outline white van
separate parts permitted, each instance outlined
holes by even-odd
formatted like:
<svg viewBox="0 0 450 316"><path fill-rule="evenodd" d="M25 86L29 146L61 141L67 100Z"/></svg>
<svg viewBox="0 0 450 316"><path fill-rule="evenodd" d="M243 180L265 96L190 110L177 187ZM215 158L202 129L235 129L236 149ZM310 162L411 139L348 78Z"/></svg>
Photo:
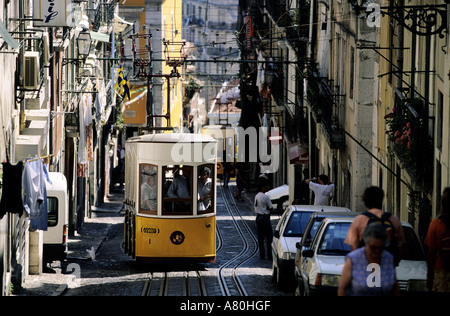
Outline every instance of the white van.
<svg viewBox="0 0 450 316"><path fill-rule="evenodd" d="M49 172L49 176L51 183L46 182L48 211L48 230L44 232L44 262L51 262L55 260L63 260L66 258L68 250L67 244L68 228L68 202L67 181L64 174L56 172Z"/></svg>

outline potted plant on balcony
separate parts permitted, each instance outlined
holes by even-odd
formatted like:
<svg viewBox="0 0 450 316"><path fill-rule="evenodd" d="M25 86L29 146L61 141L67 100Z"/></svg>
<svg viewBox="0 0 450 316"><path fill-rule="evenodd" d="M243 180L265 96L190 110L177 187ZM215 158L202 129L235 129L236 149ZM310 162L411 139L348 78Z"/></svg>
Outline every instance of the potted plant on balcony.
<svg viewBox="0 0 450 316"><path fill-rule="evenodd" d="M432 170L433 166L433 151L432 140L428 133L428 115L424 108L422 99L414 99L404 103L403 110L394 107L391 112L384 117L387 126L386 133L390 141L388 148L391 155L397 157L403 169L407 171L412 178L416 188L420 188L425 190L430 187L430 183L433 174Z"/></svg>
<svg viewBox="0 0 450 316"><path fill-rule="evenodd" d="M417 165L416 162L416 149L417 145L414 136L415 130L412 123L408 120L407 116L398 109L394 107L391 113L387 114L384 118L387 125L386 133L390 141L388 148L391 154L397 156L401 163L403 168L415 174Z"/></svg>

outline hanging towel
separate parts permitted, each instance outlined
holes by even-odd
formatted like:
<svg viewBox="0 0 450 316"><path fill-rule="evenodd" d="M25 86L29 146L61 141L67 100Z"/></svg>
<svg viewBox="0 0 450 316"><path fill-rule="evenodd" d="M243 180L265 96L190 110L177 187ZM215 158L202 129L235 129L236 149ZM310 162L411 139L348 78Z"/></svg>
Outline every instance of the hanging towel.
<svg viewBox="0 0 450 316"><path fill-rule="evenodd" d="M21 160L17 165L13 165L8 162L3 162L3 184L2 197L0 203L0 220L8 212L17 214L22 217L23 212L22 189L22 179L23 163Z"/></svg>
<svg viewBox="0 0 450 316"><path fill-rule="evenodd" d="M45 180L45 174L42 159L37 159L39 160L31 161L26 163L22 177L23 199L24 208L30 218L30 230L41 230L46 231L48 227L47 194Z"/></svg>

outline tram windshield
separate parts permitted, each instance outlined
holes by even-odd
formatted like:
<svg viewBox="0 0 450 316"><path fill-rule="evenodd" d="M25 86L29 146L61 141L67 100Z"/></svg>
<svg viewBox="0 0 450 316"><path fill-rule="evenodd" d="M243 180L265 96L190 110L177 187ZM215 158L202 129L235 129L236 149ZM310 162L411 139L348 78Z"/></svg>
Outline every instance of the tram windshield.
<svg viewBox="0 0 450 316"><path fill-rule="evenodd" d="M150 214L157 214L157 167L149 164L140 164L141 185L140 186L140 212Z"/></svg>
<svg viewBox="0 0 450 316"><path fill-rule="evenodd" d="M193 215L192 202L192 186L193 166L177 165L174 166L163 166L163 194L164 206L162 212L163 215Z"/></svg>
<svg viewBox="0 0 450 316"><path fill-rule="evenodd" d="M208 164L204 165L198 167L198 171L197 171L199 179L198 180L198 214L202 214L214 212L214 191L215 187L214 182L215 184L214 177L214 164Z"/></svg>

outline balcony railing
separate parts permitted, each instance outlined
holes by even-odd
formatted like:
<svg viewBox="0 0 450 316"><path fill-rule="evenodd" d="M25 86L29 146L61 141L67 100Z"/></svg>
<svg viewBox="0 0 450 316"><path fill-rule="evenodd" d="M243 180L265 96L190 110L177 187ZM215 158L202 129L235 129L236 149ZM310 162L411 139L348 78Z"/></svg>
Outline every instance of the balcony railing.
<svg viewBox="0 0 450 316"><path fill-rule="evenodd" d="M386 127L386 133L390 141L389 149L390 153L398 159L402 168L406 170L413 179L417 189L424 189L431 187L433 172L433 140L428 131L428 124L429 118L422 99L405 99L397 95L396 103L391 113L385 115Z"/></svg>
<svg viewBox="0 0 450 316"><path fill-rule="evenodd" d="M112 0L104 0L98 2L96 7L91 11L91 20L93 24L93 30L97 32L102 25L111 25L114 21L114 14L116 1Z"/></svg>
<svg viewBox="0 0 450 316"><path fill-rule="evenodd" d="M331 149L341 149L345 148L345 141L344 132L339 123L339 114L338 110L339 106L338 100L339 96L334 95L328 84L327 79L319 76L311 67L308 67L308 74L307 97L308 102L311 108L316 113L317 122L320 122L323 126L327 134L329 144Z"/></svg>

